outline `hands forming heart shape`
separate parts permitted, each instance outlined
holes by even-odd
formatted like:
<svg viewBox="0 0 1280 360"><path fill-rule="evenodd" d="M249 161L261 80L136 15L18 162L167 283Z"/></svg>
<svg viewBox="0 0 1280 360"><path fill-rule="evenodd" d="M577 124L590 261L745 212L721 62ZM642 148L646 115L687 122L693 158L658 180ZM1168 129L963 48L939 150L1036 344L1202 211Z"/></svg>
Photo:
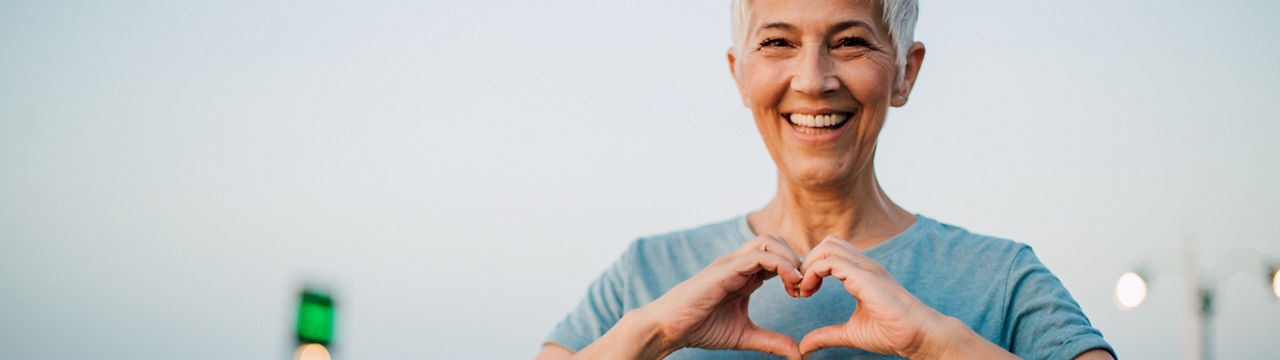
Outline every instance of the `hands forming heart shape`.
<svg viewBox="0 0 1280 360"><path fill-rule="evenodd" d="M933 349L923 348L937 324L947 324L947 317L924 304L904 288L879 264L864 255L847 241L830 235L809 252L803 261L781 238L773 235L760 235L731 253L716 260L699 273L674 287L662 296L640 309L656 322L657 332L666 353L685 347L758 351L798 359L822 348L849 347L910 358ZM824 277L831 276L843 282L844 288L859 302L848 322L816 329L804 336L798 345L791 337L755 325L748 316L748 303L752 292L773 276L779 276L786 290L791 297L807 297L817 292Z"/></svg>

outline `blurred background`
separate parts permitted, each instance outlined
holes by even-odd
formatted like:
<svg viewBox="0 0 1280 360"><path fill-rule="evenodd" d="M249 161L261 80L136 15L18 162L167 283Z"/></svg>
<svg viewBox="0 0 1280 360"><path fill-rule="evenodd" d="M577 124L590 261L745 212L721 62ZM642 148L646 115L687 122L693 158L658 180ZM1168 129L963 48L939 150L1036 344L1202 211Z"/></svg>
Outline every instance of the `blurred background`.
<svg viewBox="0 0 1280 360"><path fill-rule="evenodd" d="M112 1L0 1L0 359L286 359L294 356L301 290L323 287L337 309L331 350L335 359L444 358L529 358L590 283L634 238L726 219L762 207L774 191L774 168L734 88L724 57L729 44L728 1ZM1195 323L1193 274L1214 290L1211 356L1226 359L1268 358L1280 351L1280 306L1263 268L1280 253L1280 122L1274 108L1280 85L1280 2L1264 0L923 1L917 35L929 50L910 105L892 112L880 140L877 164L881 185L905 209L973 230L1025 242L1059 276L1123 359L1195 358L1185 347ZM1140 271L1149 290L1142 305L1123 311L1116 298L1117 278Z"/></svg>

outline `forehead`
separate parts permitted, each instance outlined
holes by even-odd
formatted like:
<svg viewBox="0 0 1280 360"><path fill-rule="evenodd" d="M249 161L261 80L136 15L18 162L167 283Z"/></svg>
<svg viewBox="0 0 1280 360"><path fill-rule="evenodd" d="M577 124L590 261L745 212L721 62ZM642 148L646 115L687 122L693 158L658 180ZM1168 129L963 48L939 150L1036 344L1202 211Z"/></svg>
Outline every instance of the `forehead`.
<svg viewBox="0 0 1280 360"><path fill-rule="evenodd" d="M766 27L778 28L770 25L785 24L799 31L824 31L831 26L852 21L864 23L876 32L883 31L881 24L882 12L880 1L876 0L749 0L750 12L749 29L752 34Z"/></svg>

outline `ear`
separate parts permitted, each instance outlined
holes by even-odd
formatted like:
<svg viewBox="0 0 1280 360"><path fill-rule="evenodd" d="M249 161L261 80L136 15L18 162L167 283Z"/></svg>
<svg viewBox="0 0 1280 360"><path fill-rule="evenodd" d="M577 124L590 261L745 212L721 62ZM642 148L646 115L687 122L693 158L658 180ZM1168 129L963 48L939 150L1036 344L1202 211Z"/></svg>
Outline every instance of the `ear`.
<svg viewBox="0 0 1280 360"><path fill-rule="evenodd" d="M914 85L920 71L925 54L925 48L922 42L914 42L908 50L906 57L906 62L902 78L902 82L895 87L892 100L891 105L895 107L901 107L906 104Z"/></svg>
<svg viewBox="0 0 1280 360"><path fill-rule="evenodd" d="M741 80L738 75L739 75L736 66L736 59L733 47L730 47L727 52L727 58L729 67L731 74L740 94L740 97L744 107L751 107L748 103L745 89Z"/></svg>

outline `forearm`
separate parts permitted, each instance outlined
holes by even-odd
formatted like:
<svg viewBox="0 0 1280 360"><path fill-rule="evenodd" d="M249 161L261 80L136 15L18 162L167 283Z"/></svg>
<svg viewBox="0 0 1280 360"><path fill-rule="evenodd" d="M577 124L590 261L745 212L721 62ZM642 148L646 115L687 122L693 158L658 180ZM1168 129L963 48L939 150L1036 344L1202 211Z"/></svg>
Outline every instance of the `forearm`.
<svg viewBox="0 0 1280 360"><path fill-rule="evenodd" d="M629 312L620 319L608 332L574 355L572 359L616 359L620 360L645 359L662 359L677 349L662 340L656 321L641 310L637 309Z"/></svg>
<svg viewBox="0 0 1280 360"><path fill-rule="evenodd" d="M930 333L926 335L917 352L907 357L914 359L946 360L965 359L1018 359L1020 358L984 338L971 330L968 326L958 319L946 316L942 316Z"/></svg>

